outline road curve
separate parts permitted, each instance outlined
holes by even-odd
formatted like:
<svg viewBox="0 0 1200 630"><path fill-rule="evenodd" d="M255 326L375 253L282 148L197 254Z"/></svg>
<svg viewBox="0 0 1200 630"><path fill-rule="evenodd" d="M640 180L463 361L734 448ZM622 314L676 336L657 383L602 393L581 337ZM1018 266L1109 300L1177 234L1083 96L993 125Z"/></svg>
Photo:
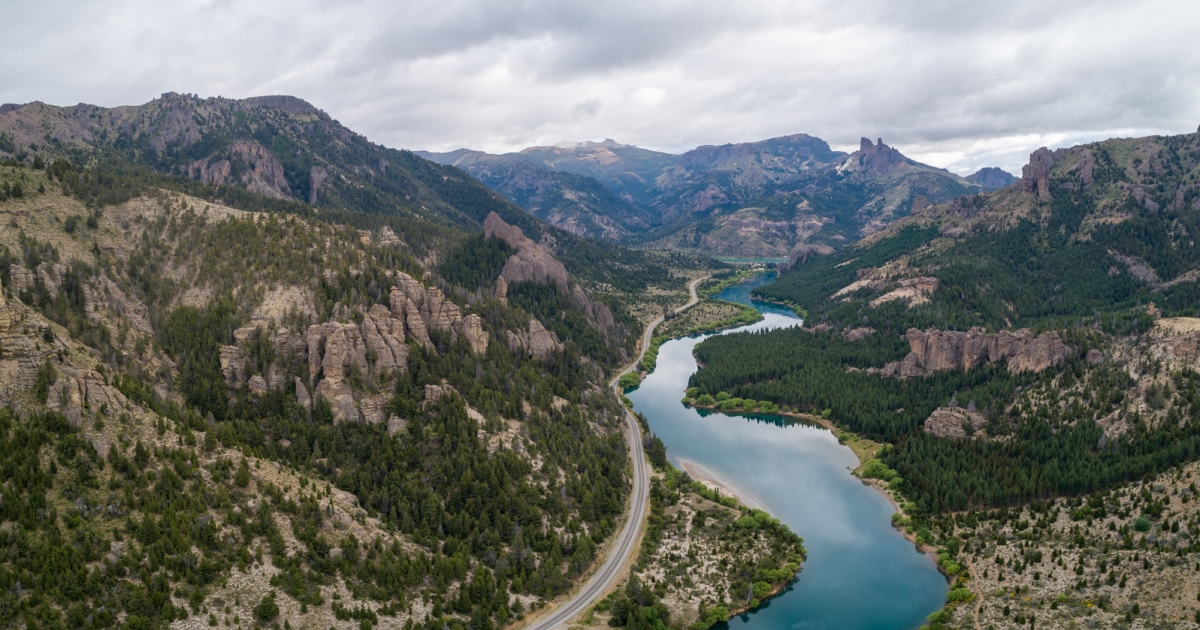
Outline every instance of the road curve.
<svg viewBox="0 0 1200 630"><path fill-rule="evenodd" d="M585 610L609 590L624 564L637 550L637 543L645 517L648 502L649 472L643 449L640 429L636 419L630 411L626 409L627 439L634 468L634 485L629 513L621 530L610 545L602 565L573 597L559 606L548 615L532 622L525 630L564 630L570 620ZM664 320L661 316L650 323L646 328L638 357L615 376L609 386L620 395L618 383L620 377L634 369L640 364L653 336L654 329ZM709 275L692 281L689 285L690 298L688 303L674 310L676 314L699 302L695 286Z"/></svg>

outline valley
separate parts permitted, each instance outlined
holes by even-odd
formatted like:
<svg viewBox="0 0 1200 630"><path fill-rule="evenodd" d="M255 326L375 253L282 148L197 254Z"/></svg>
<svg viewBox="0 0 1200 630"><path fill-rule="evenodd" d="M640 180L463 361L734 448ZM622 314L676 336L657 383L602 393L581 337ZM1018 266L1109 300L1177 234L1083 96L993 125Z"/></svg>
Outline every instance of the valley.
<svg viewBox="0 0 1200 630"><path fill-rule="evenodd" d="M779 627L805 622L843 628L1189 627L1199 619L1194 475L1200 446L1200 249L1200 134L1119 139L1033 153L1018 181L993 168L965 178L913 161L878 139L846 154L807 134L665 154L615 142L560 144L496 156L475 151L429 154L383 148L294 97L226 99L168 93L139 107L4 106L0 111L0 589L3 628L638 628Z"/></svg>
<svg viewBox="0 0 1200 630"><path fill-rule="evenodd" d="M446 153L417 152L420 156L465 170L536 216L573 233L656 249L745 257L795 257L828 253L933 204L947 202L959 196L1009 186L1016 178L994 167L965 178L913 161L882 142L863 138L858 151L849 154L832 150L825 141L802 133L758 142L700 147L679 155L651 151L609 140L530 148L497 156L467 149Z"/></svg>

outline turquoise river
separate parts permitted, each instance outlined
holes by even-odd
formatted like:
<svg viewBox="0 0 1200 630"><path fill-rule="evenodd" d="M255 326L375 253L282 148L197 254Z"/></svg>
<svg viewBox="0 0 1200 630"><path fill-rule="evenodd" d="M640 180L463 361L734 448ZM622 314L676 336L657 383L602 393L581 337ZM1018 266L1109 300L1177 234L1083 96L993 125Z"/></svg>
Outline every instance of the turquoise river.
<svg viewBox="0 0 1200 630"><path fill-rule="evenodd" d="M647 417L651 430L663 440L673 464L702 472L733 488L780 519L804 538L808 556L799 576L787 591L754 611L731 620L729 626L739 629L868 630L909 630L920 626L943 602L948 585L932 563L890 526L891 505L884 497L849 474L857 464L857 458L827 430L766 415L731 415L688 408L681 403L689 377L698 369L691 350L707 336L671 340L660 347L656 369L629 395L636 409ZM735 330L761 330L801 324L793 312L750 300L750 290L774 278L766 274L727 289L717 297L755 306L764 316L764 321Z"/></svg>

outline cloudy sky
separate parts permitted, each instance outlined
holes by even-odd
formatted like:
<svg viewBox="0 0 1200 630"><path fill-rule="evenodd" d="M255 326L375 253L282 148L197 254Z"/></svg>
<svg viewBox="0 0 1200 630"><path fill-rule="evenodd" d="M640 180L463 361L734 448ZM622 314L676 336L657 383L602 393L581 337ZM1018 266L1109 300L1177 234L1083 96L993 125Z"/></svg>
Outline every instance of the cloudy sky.
<svg viewBox="0 0 1200 630"><path fill-rule="evenodd" d="M678 153L698 145L748 141L801 132L822 137L838 148L856 149L859 136L879 137L917 159L965 174L991 164L1018 174L1030 151L1116 136L1195 132L1200 124L1200 3L1193 0L1107 1L854 0L703 2L695 0L600 2L529 0L291 0L272 2L174 0L4 2L0 9L6 44L0 59L0 102L116 105L139 104L168 91L235 97L282 93L300 96L376 142L400 148L448 150L465 146L496 152L567 140L608 139Z"/></svg>

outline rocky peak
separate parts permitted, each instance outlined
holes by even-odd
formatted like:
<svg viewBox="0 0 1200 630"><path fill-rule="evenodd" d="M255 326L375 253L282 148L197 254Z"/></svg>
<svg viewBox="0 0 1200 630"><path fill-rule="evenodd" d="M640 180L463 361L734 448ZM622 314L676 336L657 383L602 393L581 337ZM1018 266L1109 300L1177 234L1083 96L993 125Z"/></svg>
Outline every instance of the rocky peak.
<svg viewBox="0 0 1200 630"><path fill-rule="evenodd" d="M868 138L863 137L860 141L860 149L849 157L837 170L841 173L861 173L870 177L876 177L888 174L908 163L907 159L897 150L884 144L881 138L875 144Z"/></svg>
<svg viewBox="0 0 1200 630"><path fill-rule="evenodd" d="M1045 202L1050 200L1049 183L1050 170L1054 164L1054 154L1045 146L1030 154L1030 162L1022 168L1021 189L1023 193L1036 196L1039 201Z"/></svg>
<svg viewBox="0 0 1200 630"><path fill-rule="evenodd" d="M993 167L985 167L964 178L968 181L979 185L986 190L994 190L1006 187L1019 180L1009 173L999 168Z"/></svg>

